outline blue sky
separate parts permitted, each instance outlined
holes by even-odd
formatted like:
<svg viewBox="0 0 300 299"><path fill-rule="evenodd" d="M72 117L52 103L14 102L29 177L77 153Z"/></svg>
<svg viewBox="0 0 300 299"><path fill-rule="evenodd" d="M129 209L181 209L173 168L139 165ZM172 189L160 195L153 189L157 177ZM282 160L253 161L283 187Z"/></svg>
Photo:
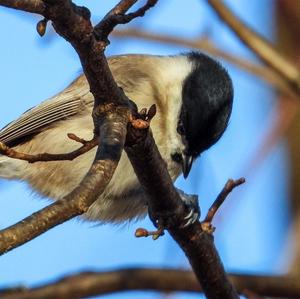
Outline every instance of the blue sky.
<svg viewBox="0 0 300 299"><path fill-rule="evenodd" d="M0 286L23 283L31 285L50 280L62 275L87 269L102 270L130 266L161 266L188 267L185 257L168 235L154 242L150 239L135 239L134 229L141 226L149 228L153 227L148 219L120 227L98 225L74 219L53 229L32 241L0 258ZM289 163L285 142L281 141L256 171L246 178L248 183L234 192L215 219L217 229L215 235L216 244L226 267L229 271L268 273L281 273L286 267L286 257L289 253L289 248L285 246L287 240L286 235L289 224L288 203L288 179ZM24 111L60 91L80 73L80 64L76 54L69 44L48 29L45 38L39 37L34 28L40 17L0 7L0 16L2 45L0 49L0 80L2 108L0 112L0 128L18 116ZM201 157L194 166L188 179L179 178L175 184L186 192L198 193L203 215L229 177L235 178L246 175L244 170L265 136L275 102L274 92L262 81L222 61L233 78L235 93L235 102L229 127L221 141ZM208 34L217 46L236 55L241 55L256 62L254 55L236 39L232 33L218 20L204 1L188 0L163 1L148 13L145 18L136 20L130 25L162 33L174 34L184 37L196 38L202 34ZM38 199L24 183L0 181L0 228L5 228L50 203L48 199ZM238 14L267 38L274 39L273 8L273 0L257 1L227 1ZM106 54L111 55L127 53L172 54L183 52L184 48L130 40L118 40L112 38ZM75 1L90 8L96 22L118 1L91 1ZM106 298L157 298L154 294L129 293L122 295L111 295ZM177 298L189 298L179 294Z"/></svg>

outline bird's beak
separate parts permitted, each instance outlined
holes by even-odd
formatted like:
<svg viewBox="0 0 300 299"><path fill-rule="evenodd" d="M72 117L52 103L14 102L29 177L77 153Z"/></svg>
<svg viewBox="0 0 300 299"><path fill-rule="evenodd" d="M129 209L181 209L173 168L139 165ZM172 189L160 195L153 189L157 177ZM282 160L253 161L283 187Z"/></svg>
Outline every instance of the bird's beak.
<svg viewBox="0 0 300 299"><path fill-rule="evenodd" d="M194 159L193 156L184 154L182 156L183 160L182 161L182 165L183 175L185 179L187 178L191 169L193 162Z"/></svg>

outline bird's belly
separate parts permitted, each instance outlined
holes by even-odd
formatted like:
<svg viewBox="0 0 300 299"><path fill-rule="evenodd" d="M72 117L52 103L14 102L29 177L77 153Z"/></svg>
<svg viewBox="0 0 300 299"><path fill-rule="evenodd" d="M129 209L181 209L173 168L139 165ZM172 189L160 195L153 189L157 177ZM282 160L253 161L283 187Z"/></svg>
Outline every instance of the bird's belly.
<svg viewBox="0 0 300 299"><path fill-rule="evenodd" d="M92 205L84 216L87 219L105 222L121 222L135 218L143 217L147 211L146 197L141 187L130 162L125 152L123 150L120 161L112 178L105 190ZM60 199L71 192L74 188L78 186L88 171L94 159L96 148L70 161L39 162L31 164L24 161L10 159L10 162L20 170L10 177L27 181L29 184L37 193L55 200ZM78 126L78 118L72 127L72 121L67 121L68 125L63 133L62 127L55 127L36 136L34 141L18 146L16 150L33 154L44 152L59 153L66 153L75 150L79 145L65 138L68 132L73 132L77 135L86 139L91 139L92 123L88 126L84 118L81 126ZM167 163L170 174L174 181L180 173L180 167L170 159L170 153L163 148L159 148L163 158ZM49 145L49 140L53 141Z"/></svg>
<svg viewBox="0 0 300 299"><path fill-rule="evenodd" d="M128 158L124 151L114 174L111 180L104 191L83 216L85 219L104 222L121 222L135 218L140 218L146 215L147 209L145 196ZM25 165L24 172L26 172L26 180L29 184L37 193L55 200L62 198L76 188L87 172L93 161L95 154L95 149L71 161L49 162L41 162Z"/></svg>
<svg viewBox="0 0 300 299"><path fill-rule="evenodd" d="M121 158L114 174L110 182L103 193L91 206L85 216L86 217L91 220L99 220L103 222L122 222L133 219L142 218L147 214L147 200L144 191L143 191L131 164L125 152L123 152Z"/></svg>

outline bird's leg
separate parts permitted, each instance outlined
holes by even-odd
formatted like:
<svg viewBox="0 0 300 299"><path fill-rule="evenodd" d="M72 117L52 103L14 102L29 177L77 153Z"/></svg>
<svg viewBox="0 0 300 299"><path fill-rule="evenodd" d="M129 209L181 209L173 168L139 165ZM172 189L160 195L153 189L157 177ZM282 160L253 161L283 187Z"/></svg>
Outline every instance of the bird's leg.
<svg viewBox="0 0 300 299"><path fill-rule="evenodd" d="M182 227L186 227L194 223L200 216L200 209L199 205L198 196L193 194L194 195L187 194L185 193L181 190L177 188L176 188L179 195L186 206L188 211L187 215L184 218L185 222L186 221L182 226Z"/></svg>
<svg viewBox="0 0 300 299"><path fill-rule="evenodd" d="M191 195L184 193L181 189L177 189L178 194L179 193L180 197L184 203L187 208L188 213L187 214L184 218L185 223L181 226L184 228L192 224L199 218L200 214L200 210L198 200L198 196L196 195ZM157 229L158 230L152 231L148 231L147 229L143 228L138 228L135 233L136 238L137 237L145 237L152 236L153 240L155 240L164 235L164 230L166 226L166 225L165 221L157 219L157 217L153 217L150 208L148 212L150 219Z"/></svg>
<svg viewBox="0 0 300 299"><path fill-rule="evenodd" d="M184 223L180 227L184 228L194 223L200 216L200 210L198 198L198 195L192 194L194 195L187 194L185 193L181 190L177 188L176 189L180 197L186 208L187 213L186 214L184 218ZM152 213L151 209L148 209L148 211L149 217L153 224L159 229L162 227L167 227L172 226L175 224L171 222L170 223L170 218L164 219L160 219L160 217L156 215L152 215Z"/></svg>

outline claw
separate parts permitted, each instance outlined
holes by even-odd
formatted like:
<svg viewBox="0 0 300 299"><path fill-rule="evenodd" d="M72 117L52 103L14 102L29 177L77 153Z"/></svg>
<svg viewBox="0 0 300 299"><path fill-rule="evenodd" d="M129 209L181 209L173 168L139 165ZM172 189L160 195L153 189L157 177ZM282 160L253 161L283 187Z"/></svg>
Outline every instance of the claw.
<svg viewBox="0 0 300 299"><path fill-rule="evenodd" d="M183 219L187 221L181 226L184 228L192 224L197 221L200 216L200 211L198 201L198 196L194 195L190 195L183 192L182 190L178 189L177 190L182 200L186 206L189 212L188 213Z"/></svg>
<svg viewBox="0 0 300 299"><path fill-rule="evenodd" d="M193 218L193 222L192 223L196 222L199 218L200 214L199 216L199 213L194 213Z"/></svg>
<svg viewBox="0 0 300 299"><path fill-rule="evenodd" d="M192 208L187 216L184 217L185 221L187 219L189 219L193 216L194 212L194 209Z"/></svg>
<svg viewBox="0 0 300 299"><path fill-rule="evenodd" d="M199 213L195 212L196 211L192 208L188 215L183 218L188 221L181 227L185 228L197 221L197 220L199 217Z"/></svg>
<svg viewBox="0 0 300 299"><path fill-rule="evenodd" d="M192 219L190 219L181 227L185 228L192 224Z"/></svg>

